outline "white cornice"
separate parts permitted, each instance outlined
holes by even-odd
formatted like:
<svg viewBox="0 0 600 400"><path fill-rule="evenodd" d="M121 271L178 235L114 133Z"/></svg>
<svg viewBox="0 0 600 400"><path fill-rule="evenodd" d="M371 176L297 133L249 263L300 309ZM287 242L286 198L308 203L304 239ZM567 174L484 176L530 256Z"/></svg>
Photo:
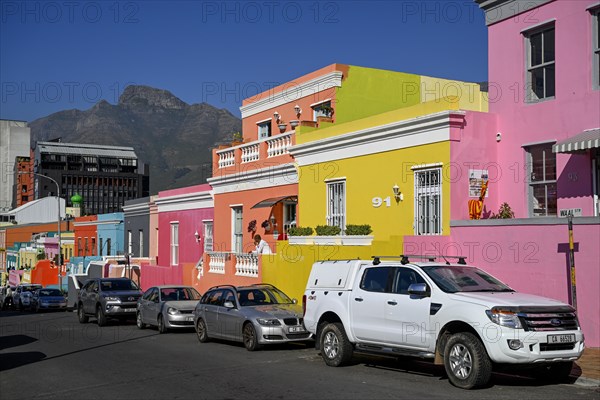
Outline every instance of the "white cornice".
<svg viewBox="0 0 600 400"><path fill-rule="evenodd" d="M214 202L213 197L210 191L205 191L203 192L199 192L176 195L162 198L158 197L155 201L158 208L158 212L181 211L185 210L213 208L214 206Z"/></svg>
<svg viewBox="0 0 600 400"><path fill-rule="evenodd" d="M265 168L247 171L210 178L207 180L213 187L214 193L218 194L242 191L262 188L273 187L298 183L298 176L297 171L294 165L288 163Z"/></svg>
<svg viewBox="0 0 600 400"><path fill-rule="evenodd" d="M150 209L150 205L147 201L146 203L133 204L129 205L124 205L123 207L123 211L126 216L132 216L148 214Z"/></svg>
<svg viewBox="0 0 600 400"><path fill-rule="evenodd" d="M373 127L336 136L293 146L289 150L299 166L302 166L378 153L410 147L450 140L450 128L454 126L462 126L466 113L462 111L444 111L441 112Z"/></svg>
<svg viewBox="0 0 600 400"><path fill-rule="evenodd" d="M340 71L334 71L301 84L295 85L293 81L286 83L287 87L280 92L274 93L268 91L260 94L259 96L266 96L258 100L245 106L240 107L241 114L243 119L250 116L267 110L276 107L292 102L300 98L315 94L321 91L335 87L341 87L343 73Z"/></svg>
<svg viewBox="0 0 600 400"><path fill-rule="evenodd" d="M94 221L88 221L74 222L74 226L76 227L83 226L91 226L110 225L117 225L123 222L122 220L106 220L100 221L96 220Z"/></svg>

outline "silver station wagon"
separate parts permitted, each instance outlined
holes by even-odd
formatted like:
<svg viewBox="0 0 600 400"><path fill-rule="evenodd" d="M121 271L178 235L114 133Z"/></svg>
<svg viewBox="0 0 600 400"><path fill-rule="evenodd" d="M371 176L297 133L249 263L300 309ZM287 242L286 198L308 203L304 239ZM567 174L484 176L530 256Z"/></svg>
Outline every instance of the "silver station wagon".
<svg viewBox="0 0 600 400"><path fill-rule="evenodd" d="M295 300L290 299L287 295L272 285L266 284L236 287L229 285L217 286L209 289L201 299L194 311L194 321L197 335L200 342L205 342L212 338L242 342L248 351L258 350L263 344L283 343L287 342L312 340L312 335L303 327L302 308Z"/></svg>

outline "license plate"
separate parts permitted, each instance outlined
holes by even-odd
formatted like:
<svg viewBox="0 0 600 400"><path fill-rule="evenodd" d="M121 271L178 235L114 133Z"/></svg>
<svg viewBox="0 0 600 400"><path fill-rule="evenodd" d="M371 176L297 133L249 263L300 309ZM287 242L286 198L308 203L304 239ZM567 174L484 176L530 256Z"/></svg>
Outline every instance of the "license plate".
<svg viewBox="0 0 600 400"><path fill-rule="evenodd" d="M192 319L195 317L186 317L186 321L190 322L194 320Z"/></svg>
<svg viewBox="0 0 600 400"><path fill-rule="evenodd" d="M305 327L300 326L296 326L294 327L290 327L289 330L290 333L299 333L306 332L304 328Z"/></svg>
<svg viewBox="0 0 600 400"><path fill-rule="evenodd" d="M558 335L548 335L547 337L547 341L549 344L564 343L573 343L576 341L575 338L575 334L562 334Z"/></svg>
<svg viewBox="0 0 600 400"><path fill-rule="evenodd" d="M127 312L135 312L136 310L136 308L126 308L122 311Z"/></svg>

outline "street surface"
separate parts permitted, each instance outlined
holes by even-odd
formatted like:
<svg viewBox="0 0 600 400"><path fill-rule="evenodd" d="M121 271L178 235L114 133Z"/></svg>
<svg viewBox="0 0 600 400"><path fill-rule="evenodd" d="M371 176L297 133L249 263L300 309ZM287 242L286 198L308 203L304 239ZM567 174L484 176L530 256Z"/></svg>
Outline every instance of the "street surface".
<svg viewBox="0 0 600 400"><path fill-rule="evenodd" d="M24 313L3 310L0 314L0 399L138 399L146 398L193 399L267 398L272 399L477 399L600 399L600 389L567 384L542 384L530 379L495 373L489 388L472 391L464 391L451 386L442 369L427 362L410 359L379 359L356 355L352 366L340 368L327 367L311 345L294 345L269 347L257 352L249 352L240 344L221 342L199 343L193 331L159 334L156 329L138 330L133 321L125 324L112 323L105 328L98 328L93 318L88 324L79 324L74 312Z"/></svg>

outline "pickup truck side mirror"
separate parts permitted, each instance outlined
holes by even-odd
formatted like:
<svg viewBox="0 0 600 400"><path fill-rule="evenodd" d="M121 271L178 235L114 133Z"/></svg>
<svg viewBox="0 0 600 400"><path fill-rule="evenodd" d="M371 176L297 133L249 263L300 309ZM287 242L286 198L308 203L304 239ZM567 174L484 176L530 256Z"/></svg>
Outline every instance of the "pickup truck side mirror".
<svg viewBox="0 0 600 400"><path fill-rule="evenodd" d="M411 295L422 297L428 297L432 294L431 293L429 289L425 283L413 283L415 284L411 284L408 288L408 294Z"/></svg>

